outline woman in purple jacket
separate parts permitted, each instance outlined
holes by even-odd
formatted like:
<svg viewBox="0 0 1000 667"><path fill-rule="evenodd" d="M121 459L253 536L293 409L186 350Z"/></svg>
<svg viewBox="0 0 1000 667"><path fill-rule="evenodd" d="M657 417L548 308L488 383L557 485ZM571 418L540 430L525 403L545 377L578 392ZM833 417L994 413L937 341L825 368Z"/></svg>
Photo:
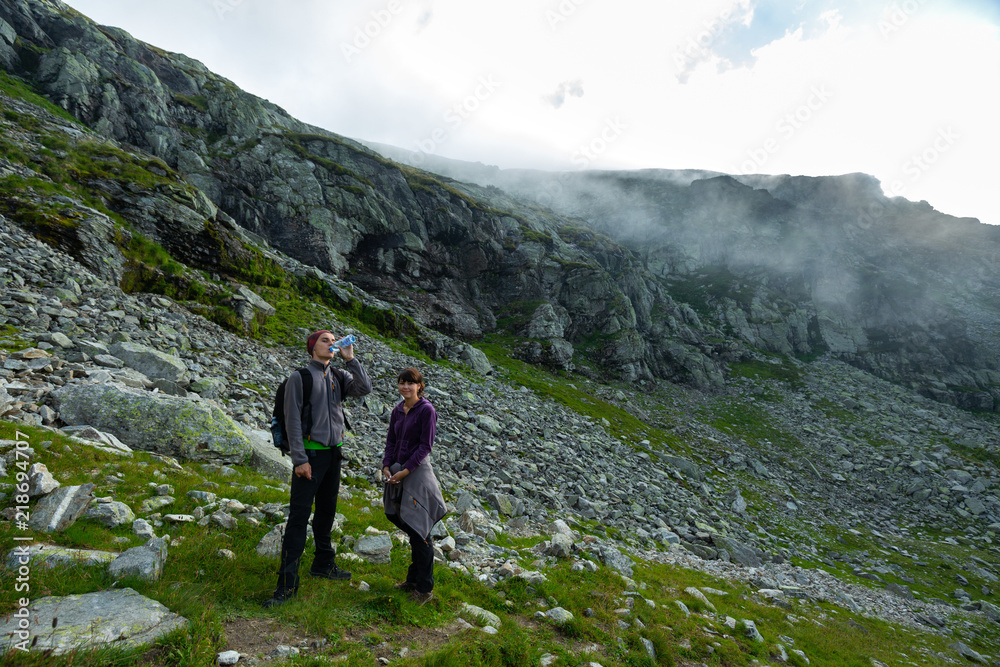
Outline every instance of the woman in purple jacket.
<svg viewBox="0 0 1000 667"><path fill-rule="evenodd" d="M432 405L423 395L426 384L420 371L411 367L400 372L398 376L398 390L403 399L391 413L383 459L384 503L387 519L408 535L411 547L412 558L405 581L395 585L398 589L411 591L410 599L422 605L432 598L434 551L430 530L446 513L444 501L428 457L432 448L436 429L437 415Z"/></svg>

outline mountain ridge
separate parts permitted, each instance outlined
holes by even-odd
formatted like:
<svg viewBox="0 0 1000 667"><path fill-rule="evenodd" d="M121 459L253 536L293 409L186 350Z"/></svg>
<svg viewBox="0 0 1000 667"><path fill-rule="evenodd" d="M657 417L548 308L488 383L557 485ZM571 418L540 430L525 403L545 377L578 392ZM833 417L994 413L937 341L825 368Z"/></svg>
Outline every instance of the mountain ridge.
<svg viewBox="0 0 1000 667"><path fill-rule="evenodd" d="M597 342L596 358L605 370L633 380L676 379L704 388L723 385L727 363L765 353L815 355L829 353L936 398L969 408L994 410L1000 406L1000 337L1000 313L984 295L997 285L983 272L1000 237L979 229L979 247L959 271L946 267L951 258L912 231L954 237L961 224L922 205L884 197L871 176L807 177L732 176L697 170L544 174L478 168L479 176L503 177L508 197L487 187L460 183L392 162L356 141L296 121L273 104L247 94L192 60L137 42L121 30L96 27L58 2L8 2L3 16L16 33L15 70L98 133L152 152L199 190L231 221L301 261L341 276L401 307L422 324L473 341L490 334L532 339L531 331L559 334L520 343L522 357L568 369L578 366L572 357ZM554 326L497 328L505 313L535 303L549 303L558 321ZM971 299L925 288L929 280L962 281ZM149 224L143 230L183 259L185 247L170 244L174 235ZM936 272L927 275L913 260L917 252L927 255ZM589 228L607 237L608 243L576 230ZM957 312L976 308L975 324Z"/></svg>
<svg viewBox="0 0 1000 667"><path fill-rule="evenodd" d="M315 327L355 331L377 390L349 410L356 427L344 478L346 522L339 553L359 559L380 493L367 476L380 451L398 367L421 366L440 417L435 466L455 513L445 527L440 606L415 611L390 586L405 565L352 562L371 589L313 587L275 617L337 644L316 652L368 665L376 656L396 661L414 625L430 634L464 602L481 602L505 618L499 637L517 665L538 661L542 646L564 665L594 653L608 664L745 664L758 660L882 665L897 659L923 664L1000 654L996 559L1000 514L996 401L996 249L994 229L914 203L883 197L870 177L742 177L694 171L531 173L507 189L408 167L336 134L302 124L185 58L136 42L121 30L97 27L59 2L0 1L0 327L0 429L29 429L36 456L62 483L87 484L186 539L171 543L163 581L139 588L193 621L189 632L145 653L148 662L213 664L225 638L219 617L234 615L252 627L274 567L256 548L280 532L283 487L246 481L250 466L288 472L253 453L208 447L212 420L273 454L263 436L277 384L301 361L303 340ZM76 419L161 456L121 464L55 431ZM123 394L151 418L204 407L199 427L167 420L154 434L103 404ZM37 568L31 585L72 595L112 585L99 571L80 578ZM84 522L76 529L41 540L110 548L141 539ZM577 619L552 628L533 611L571 609ZM157 510L169 501L202 524L174 524ZM484 642L465 635L442 648L443 661ZM11 549L16 523L5 521L0 540ZM168 480L183 497L168 501L159 495ZM0 592L11 610L19 605L10 585ZM206 488L234 496L207 501ZM368 646L372 628L389 640Z"/></svg>

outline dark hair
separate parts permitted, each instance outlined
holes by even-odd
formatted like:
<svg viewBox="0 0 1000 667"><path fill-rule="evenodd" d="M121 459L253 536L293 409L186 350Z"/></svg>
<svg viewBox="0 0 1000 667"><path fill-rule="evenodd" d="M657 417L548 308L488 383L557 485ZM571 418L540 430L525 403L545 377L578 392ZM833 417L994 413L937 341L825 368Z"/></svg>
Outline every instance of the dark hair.
<svg viewBox="0 0 1000 667"><path fill-rule="evenodd" d="M419 385L418 393L418 397L422 397L426 386L426 383L423 376L419 370L413 367L409 367L402 370L398 375L398 382L411 382Z"/></svg>

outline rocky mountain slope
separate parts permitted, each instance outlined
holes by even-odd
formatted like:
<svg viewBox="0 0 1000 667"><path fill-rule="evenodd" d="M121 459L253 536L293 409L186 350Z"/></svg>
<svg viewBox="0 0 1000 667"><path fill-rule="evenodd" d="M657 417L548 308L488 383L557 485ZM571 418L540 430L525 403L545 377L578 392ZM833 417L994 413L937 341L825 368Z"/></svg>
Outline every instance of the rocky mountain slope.
<svg viewBox="0 0 1000 667"><path fill-rule="evenodd" d="M468 340L495 333L518 338L521 358L569 370L582 358L602 365L602 372L633 380L669 379L704 388L722 386L728 362L764 352L812 357L825 352L933 398L966 408L992 410L998 405L998 308L993 264L999 238L995 229L935 212L925 205L884 197L873 179L860 175L829 178L729 176L692 171L669 172L545 174L455 169L442 160L434 168L481 184L467 185L391 162L354 141L297 121L273 104L247 94L190 59L137 42L121 30L97 26L58 2L0 3L0 17L6 22L4 63L97 134L150 153L162 161L197 204L186 222L189 235L212 235L197 227L218 214L303 262L340 277L396 305L421 324ZM161 216L115 191L113 208L141 219L140 230L182 261L208 269L214 261L202 244L193 249L170 230L176 214Z"/></svg>
<svg viewBox="0 0 1000 667"><path fill-rule="evenodd" d="M634 394L627 385L537 374L515 364L487 375L424 363L358 330L360 356L374 378L375 392L349 408L355 431L348 442L347 476L360 482L376 470L397 367L415 363L425 367L441 422L434 462L454 514L447 524L459 547L455 560L482 581L497 583L509 576L537 577L518 553L496 544L502 536L546 536L555 518L574 528L576 537L539 541L536 556L584 555L629 577L634 563L667 563L705 572L798 599L831 602L859 613L956 637L987 656L999 650L995 531L1000 524L994 422L918 396L838 361L746 365L741 379L720 396L673 384ZM13 423L60 428L118 452L130 448L216 467L248 464L280 479L289 472L287 459L276 459L263 431L273 388L302 358L301 349L267 346L228 332L171 299L151 294L129 294L0 217L4 334L0 339L0 412ZM163 517L165 498L155 494L128 507L128 516L161 527L182 519ZM208 503L194 518L210 522L248 521L260 503L240 515ZM122 499L111 476L97 481L87 498ZM334 311L315 305L315 319L347 331ZM12 479L18 456L5 446L4 474ZM292 258L274 255L290 272L303 268ZM352 543L343 543L340 557L347 558Z"/></svg>
<svg viewBox="0 0 1000 667"><path fill-rule="evenodd" d="M608 567L627 567L621 553L649 562L669 561L960 637L989 654L997 654L996 531L1000 524L997 421L996 233L974 221L952 219L919 204L882 198L871 178L730 177L703 173L499 174L477 186L397 164L353 141L295 121L276 106L248 95L189 59L137 42L120 30L96 26L57 1L0 0L0 350L0 413L6 421L50 428L93 428L135 449L210 465L248 465L281 478L288 471L262 433L276 384L301 362L302 339L319 326L355 331L378 389L352 410L351 474L363 483L380 448L396 368L414 363L426 369L442 422L435 464L456 514L480 512L463 539L469 572L492 584L507 576L502 535L541 535L558 518L589 537L574 548Z"/></svg>

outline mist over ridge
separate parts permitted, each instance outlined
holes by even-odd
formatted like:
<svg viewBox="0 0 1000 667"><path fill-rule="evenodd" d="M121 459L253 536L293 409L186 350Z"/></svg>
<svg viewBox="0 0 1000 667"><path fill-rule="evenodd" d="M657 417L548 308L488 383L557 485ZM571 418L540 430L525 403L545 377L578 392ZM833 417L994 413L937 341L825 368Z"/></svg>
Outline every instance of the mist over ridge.
<svg viewBox="0 0 1000 667"><path fill-rule="evenodd" d="M1000 283L993 268L1000 257L1000 228L936 211L927 203L885 196L877 178L859 173L820 177L758 174L730 175L710 171L661 169L555 172L500 168L370 143L371 147L403 163L419 164L454 179L500 189L579 220L630 248L645 269L667 283L667 291L680 300L685 298L668 286L702 282L699 312L753 347L784 354L829 353L887 379L900 382L935 398L987 409L996 401L997 352L1000 348ZM789 315L807 319L808 335L796 335L787 329ZM712 293L720 271L731 274L726 294ZM993 394L992 400L976 392L977 388ZM957 370L957 365L970 366L968 373Z"/></svg>

